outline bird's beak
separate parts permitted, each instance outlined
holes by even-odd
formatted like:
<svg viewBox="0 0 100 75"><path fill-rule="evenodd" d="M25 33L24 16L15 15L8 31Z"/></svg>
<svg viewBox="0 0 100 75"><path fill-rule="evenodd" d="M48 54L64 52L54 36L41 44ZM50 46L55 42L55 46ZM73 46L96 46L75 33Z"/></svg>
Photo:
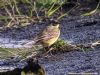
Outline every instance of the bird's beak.
<svg viewBox="0 0 100 75"><path fill-rule="evenodd" d="M59 24L57 24L56 27L59 28Z"/></svg>

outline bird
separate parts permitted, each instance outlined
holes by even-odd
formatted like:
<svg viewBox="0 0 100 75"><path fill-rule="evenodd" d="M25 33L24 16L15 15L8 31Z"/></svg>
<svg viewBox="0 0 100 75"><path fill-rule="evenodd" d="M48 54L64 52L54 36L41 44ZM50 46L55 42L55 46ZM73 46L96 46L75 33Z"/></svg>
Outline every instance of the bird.
<svg viewBox="0 0 100 75"><path fill-rule="evenodd" d="M39 33L36 37L32 39L33 40L29 42L25 44L23 45L25 46L32 46L37 43L41 44L44 48L49 47L55 43L58 39L60 35L60 27L59 29L60 25L59 23L54 21L55 22L50 23L50 25L49 25L45 28L42 30L43 31Z"/></svg>
<svg viewBox="0 0 100 75"><path fill-rule="evenodd" d="M27 63L28 65L23 68L21 72L21 75L47 75L46 70L45 72L45 67L41 64L39 63L38 59L34 58L33 60L33 58L29 58L27 61Z"/></svg>

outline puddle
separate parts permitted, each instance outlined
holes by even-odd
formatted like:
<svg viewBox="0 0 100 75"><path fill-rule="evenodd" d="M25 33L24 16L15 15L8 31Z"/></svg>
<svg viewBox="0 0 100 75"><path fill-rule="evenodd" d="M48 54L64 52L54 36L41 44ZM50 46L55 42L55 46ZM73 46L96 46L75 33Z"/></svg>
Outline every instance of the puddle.
<svg viewBox="0 0 100 75"><path fill-rule="evenodd" d="M17 41L12 39L6 38L0 38L0 47L3 48L22 48L23 47L23 43L24 44L31 41L32 40L23 40Z"/></svg>

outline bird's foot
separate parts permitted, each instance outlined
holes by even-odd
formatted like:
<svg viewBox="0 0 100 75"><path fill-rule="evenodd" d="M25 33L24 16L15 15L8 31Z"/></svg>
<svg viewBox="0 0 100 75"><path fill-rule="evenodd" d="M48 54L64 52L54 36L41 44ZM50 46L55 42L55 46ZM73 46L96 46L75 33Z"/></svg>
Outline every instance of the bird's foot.
<svg viewBox="0 0 100 75"><path fill-rule="evenodd" d="M54 51L54 48L52 47L47 50L49 51L45 50L47 51L43 54L43 57L47 58L51 60L55 60L59 58L55 56L52 52L53 49Z"/></svg>

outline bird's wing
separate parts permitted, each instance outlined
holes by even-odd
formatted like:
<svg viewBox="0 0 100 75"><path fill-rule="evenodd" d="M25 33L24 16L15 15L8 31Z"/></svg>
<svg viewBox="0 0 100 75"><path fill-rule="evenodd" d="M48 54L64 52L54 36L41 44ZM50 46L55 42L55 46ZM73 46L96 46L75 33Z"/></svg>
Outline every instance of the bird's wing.
<svg viewBox="0 0 100 75"><path fill-rule="evenodd" d="M49 30L44 30L40 36L39 37L40 40L45 40L45 41L49 39L51 39L59 35L59 31L55 32L57 31Z"/></svg>

